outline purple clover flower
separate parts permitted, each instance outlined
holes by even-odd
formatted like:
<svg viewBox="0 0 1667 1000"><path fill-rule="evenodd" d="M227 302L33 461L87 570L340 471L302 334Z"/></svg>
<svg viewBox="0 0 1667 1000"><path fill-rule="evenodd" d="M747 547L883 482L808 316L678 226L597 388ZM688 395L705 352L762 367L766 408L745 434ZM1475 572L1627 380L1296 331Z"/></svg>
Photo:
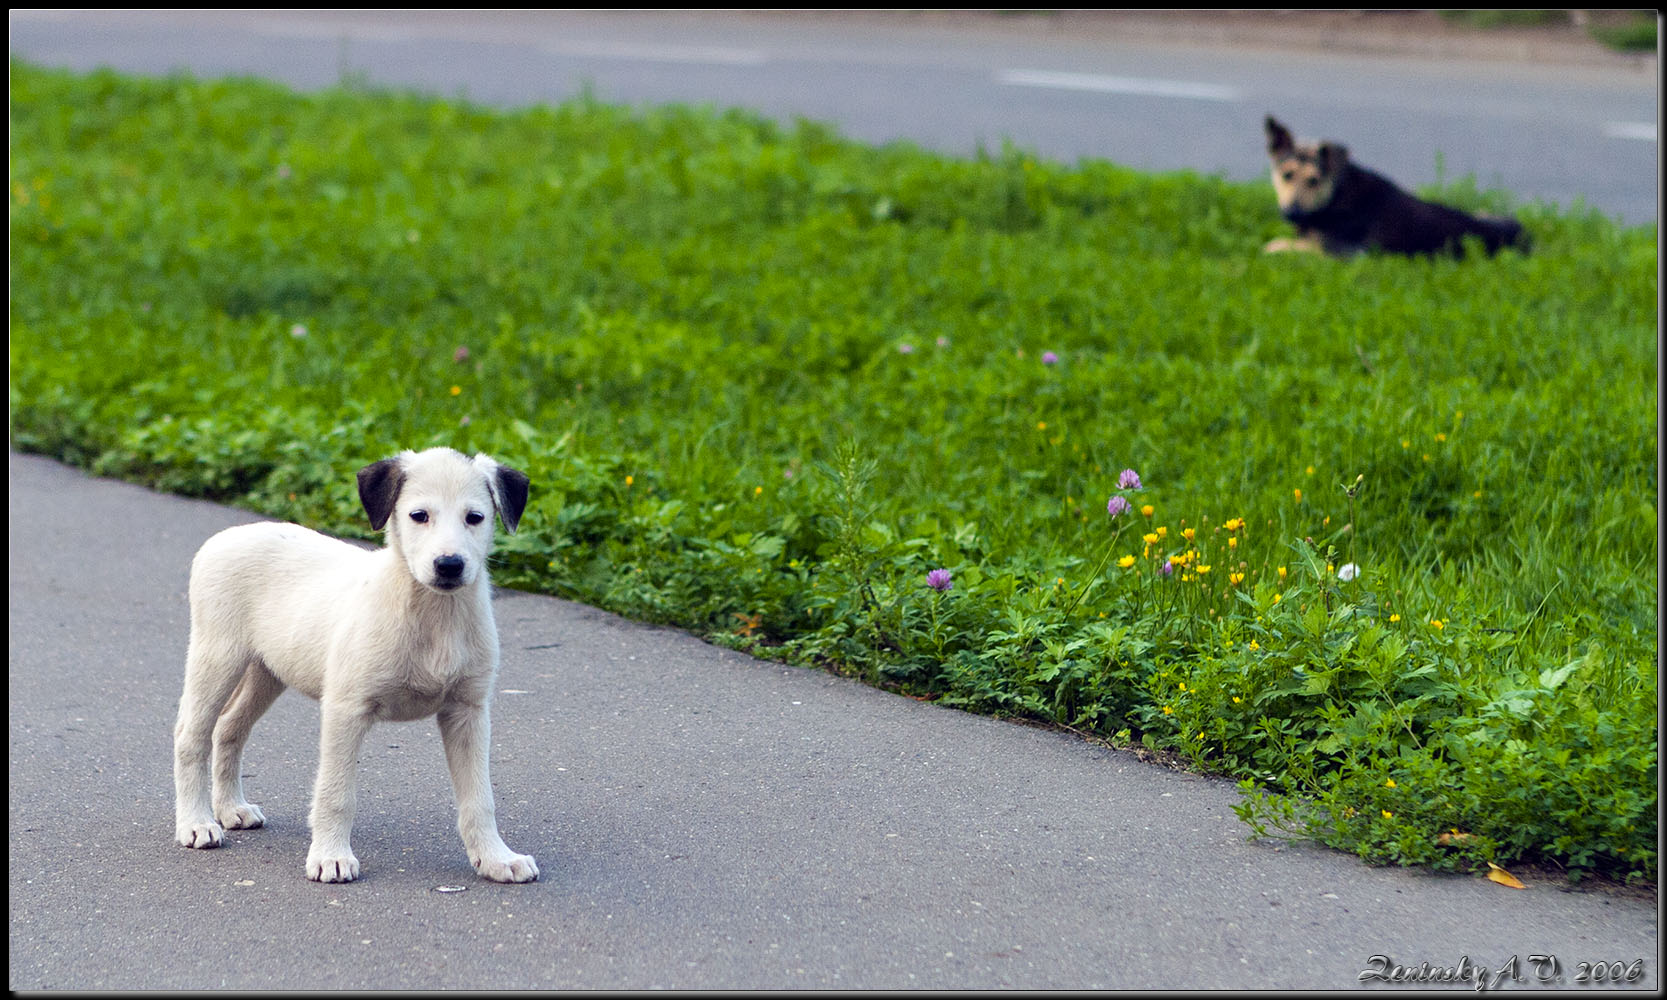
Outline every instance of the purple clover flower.
<svg viewBox="0 0 1667 1000"><path fill-rule="evenodd" d="M1162 562L1158 571L1160 576L1166 579L1172 577L1174 570L1173 564L1166 560Z"/></svg>
<svg viewBox="0 0 1667 1000"><path fill-rule="evenodd" d="M926 580L928 586L935 591L942 593L952 589L952 579L950 571L946 569L941 568L930 571L927 575Z"/></svg>
<svg viewBox="0 0 1667 1000"><path fill-rule="evenodd" d="M1125 513L1130 510L1130 504L1123 496L1113 495L1109 500L1107 506L1107 513L1112 516L1115 517Z"/></svg>
<svg viewBox="0 0 1667 1000"><path fill-rule="evenodd" d="M1133 469L1126 469L1119 475L1118 484L1119 489L1132 490L1139 490L1143 488L1139 475Z"/></svg>
<svg viewBox="0 0 1667 1000"><path fill-rule="evenodd" d="M1050 350L1044 351L1041 357L1042 363L1046 365L1053 365L1058 363L1060 357L1054 352Z"/></svg>

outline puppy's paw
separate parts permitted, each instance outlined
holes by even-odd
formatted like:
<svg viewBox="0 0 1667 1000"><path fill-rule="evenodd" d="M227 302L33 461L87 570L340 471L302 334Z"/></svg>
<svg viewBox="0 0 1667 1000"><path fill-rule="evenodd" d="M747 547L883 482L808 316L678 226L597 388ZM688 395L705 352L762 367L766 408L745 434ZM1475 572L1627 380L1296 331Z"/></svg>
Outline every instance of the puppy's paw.
<svg viewBox="0 0 1667 1000"><path fill-rule="evenodd" d="M490 880L502 883L522 883L536 881L539 876L539 871L533 856L507 853L493 858L471 858L472 863L480 875Z"/></svg>
<svg viewBox="0 0 1667 1000"><path fill-rule="evenodd" d="M222 845L225 832L219 823L210 819L196 822L182 823L176 827L176 843L186 847L196 849L216 848Z"/></svg>
<svg viewBox="0 0 1667 1000"><path fill-rule="evenodd" d="M250 803L241 803L216 808L216 817L226 830L261 828L265 822L263 813L258 806Z"/></svg>
<svg viewBox="0 0 1667 1000"><path fill-rule="evenodd" d="M350 850L337 851L320 851L315 849L309 853L306 865L306 871L308 880L330 883L341 883L356 880L359 876L359 862Z"/></svg>

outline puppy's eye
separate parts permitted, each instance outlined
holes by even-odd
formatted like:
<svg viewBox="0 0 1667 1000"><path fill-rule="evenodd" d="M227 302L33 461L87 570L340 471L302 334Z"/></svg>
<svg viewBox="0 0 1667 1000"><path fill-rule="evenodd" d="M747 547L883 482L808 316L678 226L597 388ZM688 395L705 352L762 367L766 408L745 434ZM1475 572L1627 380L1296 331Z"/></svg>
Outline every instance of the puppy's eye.
<svg viewBox="0 0 1667 1000"><path fill-rule="evenodd" d="M1282 173L1282 179L1288 182L1292 180L1294 176L1294 170L1287 170Z"/></svg>
<svg viewBox="0 0 1667 1000"><path fill-rule="evenodd" d="M465 516L466 523L472 526L480 524L485 519L485 515L478 511L471 511Z"/></svg>
<svg viewBox="0 0 1667 1000"><path fill-rule="evenodd" d="M427 512L419 509L411 511L409 516L415 523L427 523L429 516Z"/></svg>
<svg viewBox="0 0 1667 1000"><path fill-rule="evenodd" d="M1317 188L1320 182L1318 178L1312 177L1306 179L1306 186L1311 189Z"/></svg>

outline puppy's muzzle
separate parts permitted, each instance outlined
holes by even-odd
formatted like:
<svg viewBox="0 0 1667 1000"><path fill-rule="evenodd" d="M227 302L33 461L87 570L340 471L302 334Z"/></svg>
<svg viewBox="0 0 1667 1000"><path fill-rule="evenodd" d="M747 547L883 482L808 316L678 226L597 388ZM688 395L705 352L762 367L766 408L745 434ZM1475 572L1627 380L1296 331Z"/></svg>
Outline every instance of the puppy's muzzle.
<svg viewBox="0 0 1667 1000"><path fill-rule="evenodd" d="M454 589L462 585L467 563L463 557L454 554L440 556L434 559L434 585L438 588L444 590Z"/></svg>

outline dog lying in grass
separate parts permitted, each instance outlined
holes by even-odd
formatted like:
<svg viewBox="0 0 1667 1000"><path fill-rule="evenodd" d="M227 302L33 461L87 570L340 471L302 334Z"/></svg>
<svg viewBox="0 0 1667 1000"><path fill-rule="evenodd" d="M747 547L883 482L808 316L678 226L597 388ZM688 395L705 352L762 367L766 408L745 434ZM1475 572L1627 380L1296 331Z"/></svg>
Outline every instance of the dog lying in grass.
<svg viewBox="0 0 1667 1000"><path fill-rule="evenodd" d="M1471 215L1456 208L1416 198L1383 176L1350 161L1346 146L1332 142L1298 143L1284 125L1268 115L1265 124L1274 187L1282 215L1297 227L1298 238L1271 240L1264 252L1299 250L1345 257L1370 250L1410 255L1450 254L1462 257L1466 238L1477 238L1490 256L1506 245L1526 251L1528 243L1524 228L1513 218Z"/></svg>

